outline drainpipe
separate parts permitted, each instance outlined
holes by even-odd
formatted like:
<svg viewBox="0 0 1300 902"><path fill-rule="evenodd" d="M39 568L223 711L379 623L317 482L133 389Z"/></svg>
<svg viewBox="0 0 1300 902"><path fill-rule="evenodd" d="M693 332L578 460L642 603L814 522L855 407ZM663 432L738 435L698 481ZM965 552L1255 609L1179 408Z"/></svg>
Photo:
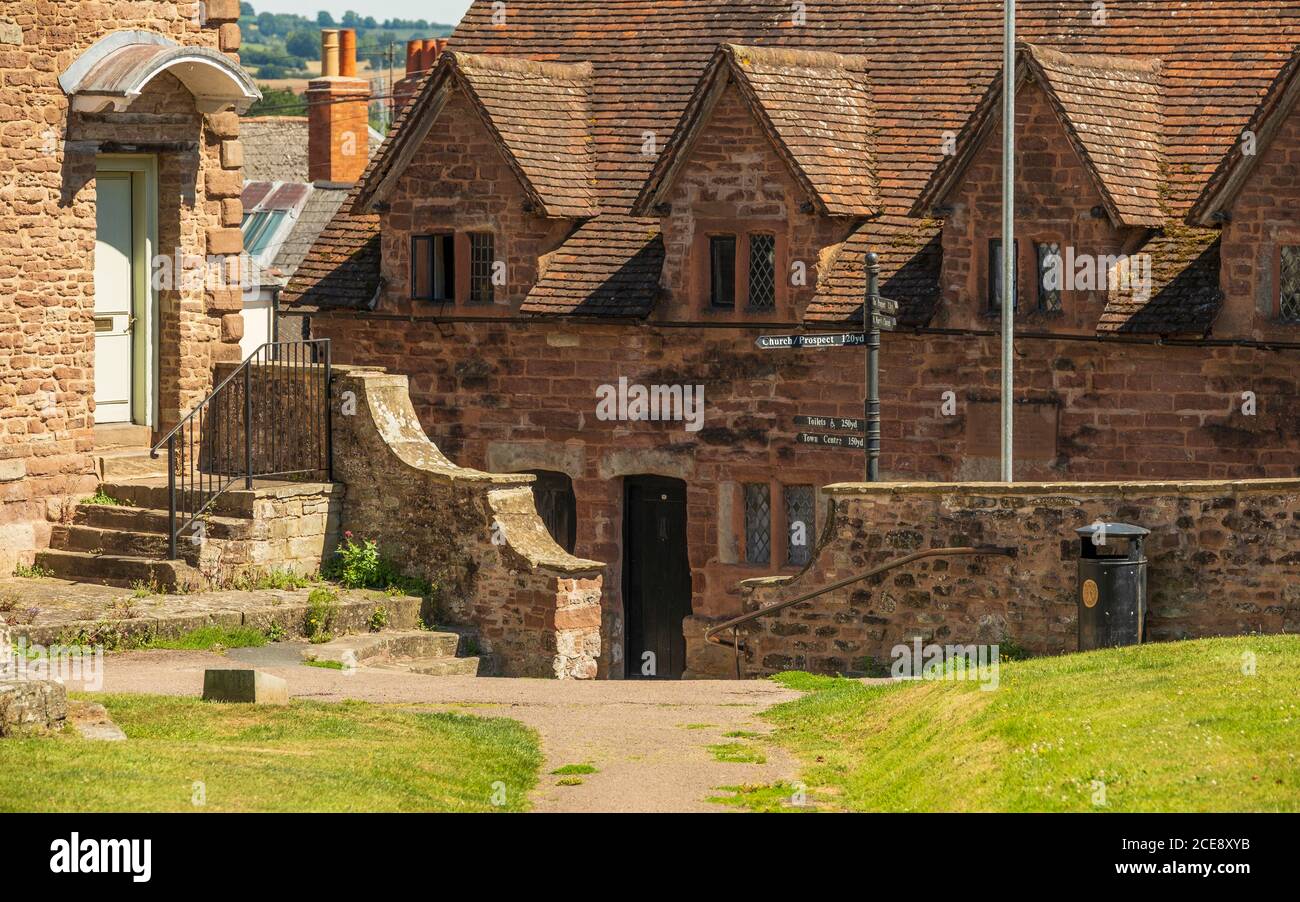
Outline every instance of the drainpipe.
<svg viewBox="0 0 1300 902"><path fill-rule="evenodd" d="M1015 44L1015 0L1005 0L1003 147L1002 257L1002 297L1001 302L1002 338L1001 409L1002 447L1001 474L1003 482L1014 482L1014 376L1013 371L1016 276L1015 255L1015 162L1014 158L1016 49Z"/></svg>

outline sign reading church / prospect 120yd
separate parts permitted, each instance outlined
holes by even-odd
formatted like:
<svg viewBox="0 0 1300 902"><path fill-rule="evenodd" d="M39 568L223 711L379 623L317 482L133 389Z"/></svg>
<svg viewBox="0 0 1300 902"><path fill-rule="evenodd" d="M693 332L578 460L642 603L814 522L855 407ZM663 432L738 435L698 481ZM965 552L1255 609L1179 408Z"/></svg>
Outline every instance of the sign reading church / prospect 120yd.
<svg viewBox="0 0 1300 902"><path fill-rule="evenodd" d="M838 333L834 334L814 334L761 336L756 341L757 347L761 349L841 347L850 346L861 346L865 344L865 336L861 333Z"/></svg>

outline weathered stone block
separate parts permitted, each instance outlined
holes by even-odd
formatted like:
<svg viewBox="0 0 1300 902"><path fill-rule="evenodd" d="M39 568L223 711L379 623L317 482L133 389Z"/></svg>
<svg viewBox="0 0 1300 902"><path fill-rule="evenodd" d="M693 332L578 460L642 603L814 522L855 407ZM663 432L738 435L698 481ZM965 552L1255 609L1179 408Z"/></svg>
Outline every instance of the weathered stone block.
<svg viewBox="0 0 1300 902"><path fill-rule="evenodd" d="M0 738L29 732L61 729L67 715L66 689L61 683L40 680L14 680L0 682Z"/></svg>
<svg viewBox="0 0 1300 902"><path fill-rule="evenodd" d="M287 705L289 701L287 683L281 678L255 670L207 669L204 676L203 700L212 701L277 705Z"/></svg>

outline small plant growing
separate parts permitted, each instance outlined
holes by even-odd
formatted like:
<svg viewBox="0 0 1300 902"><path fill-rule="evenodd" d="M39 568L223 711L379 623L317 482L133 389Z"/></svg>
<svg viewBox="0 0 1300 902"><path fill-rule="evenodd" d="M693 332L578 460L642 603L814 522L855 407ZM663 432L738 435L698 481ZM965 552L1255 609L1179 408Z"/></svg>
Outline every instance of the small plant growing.
<svg viewBox="0 0 1300 902"><path fill-rule="evenodd" d="M161 590L156 580L150 579L149 581L137 580L133 582L131 586L133 598L138 599L148 598L156 594L160 594ZM129 601L124 600L114 604L125 604L128 610L130 610ZM123 614L124 617L134 616L134 614Z"/></svg>
<svg viewBox="0 0 1300 902"><path fill-rule="evenodd" d="M377 606L372 614L369 623L369 628L371 632L378 632L384 629L387 625L389 621L389 614L387 608L383 606Z"/></svg>
<svg viewBox="0 0 1300 902"><path fill-rule="evenodd" d="M312 591L308 599L308 607L304 626L304 630L311 643L318 644L333 640L332 631L337 612L338 600L336 593L329 589L319 588Z"/></svg>
<svg viewBox="0 0 1300 902"><path fill-rule="evenodd" d="M366 539L359 540L349 531L344 533L344 540L335 552L335 557L325 574L347 589L374 589L396 594L408 594L426 596L432 593L432 585L427 581L405 576L397 564L382 554L374 540Z"/></svg>
<svg viewBox="0 0 1300 902"><path fill-rule="evenodd" d="M54 572L38 564L34 564L30 566L20 564L15 567L13 574L14 577L19 578L40 579L54 577Z"/></svg>
<svg viewBox="0 0 1300 902"><path fill-rule="evenodd" d="M112 602L109 607L109 614L115 618L122 619L133 619L139 614L133 603L134 599L145 597L151 594L147 589L142 596L139 589L135 589L133 598L126 598L118 599Z"/></svg>
<svg viewBox="0 0 1300 902"><path fill-rule="evenodd" d="M104 488L101 486L97 489L95 494L82 500L81 504L100 506L133 506L128 502L114 498L105 492Z"/></svg>
<svg viewBox="0 0 1300 902"><path fill-rule="evenodd" d="M11 592L0 593L0 615L9 613L17 609L21 602L21 598L17 593Z"/></svg>
<svg viewBox="0 0 1300 902"><path fill-rule="evenodd" d="M265 630L265 634L268 641L274 643L284 641L287 635L285 628L280 623L273 623Z"/></svg>

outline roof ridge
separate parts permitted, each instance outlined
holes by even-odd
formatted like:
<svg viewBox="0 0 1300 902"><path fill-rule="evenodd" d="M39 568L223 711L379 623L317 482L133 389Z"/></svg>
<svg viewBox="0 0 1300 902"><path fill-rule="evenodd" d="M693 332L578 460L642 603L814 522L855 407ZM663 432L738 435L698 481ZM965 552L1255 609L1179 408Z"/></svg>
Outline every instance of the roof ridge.
<svg viewBox="0 0 1300 902"><path fill-rule="evenodd" d="M442 54L458 67L524 74L533 74L552 79L581 80L590 79L595 71L591 62L565 63L493 53L485 54L470 53L463 51L447 50Z"/></svg>
<svg viewBox="0 0 1300 902"><path fill-rule="evenodd" d="M1147 73L1158 77L1163 69L1164 61L1159 57L1137 57L1114 54L1080 53L1065 51L1055 47L1026 41L1017 41L1017 51L1023 50L1031 54L1039 61L1052 60L1067 63L1084 68L1141 73Z"/></svg>
<svg viewBox="0 0 1300 902"><path fill-rule="evenodd" d="M749 56L759 58L766 62L788 65L805 65L810 68L833 68L849 70L869 67L871 60L869 56L861 54L846 54L837 52L788 47L780 47L722 42L719 47L734 58Z"/></svg>

